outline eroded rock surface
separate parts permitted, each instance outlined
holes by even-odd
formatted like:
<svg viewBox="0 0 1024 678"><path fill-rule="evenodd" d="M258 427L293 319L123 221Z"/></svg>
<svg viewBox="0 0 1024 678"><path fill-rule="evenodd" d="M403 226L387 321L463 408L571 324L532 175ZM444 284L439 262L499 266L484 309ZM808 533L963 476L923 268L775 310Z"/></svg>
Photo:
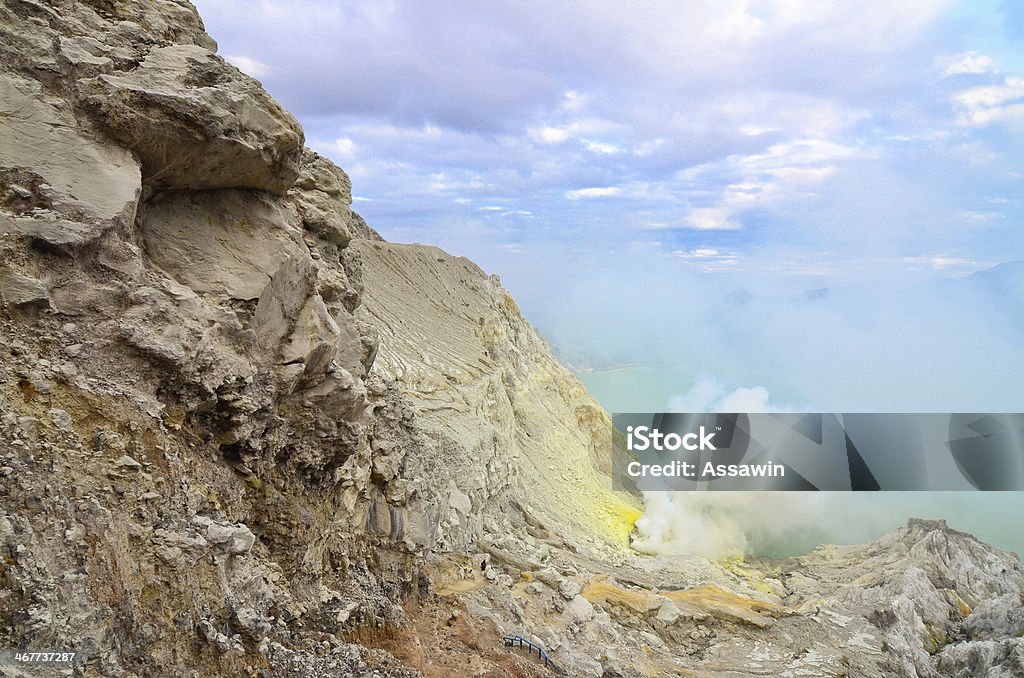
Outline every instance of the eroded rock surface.
<svg viewBox="0 0 1024 678"><path fill-rule="evenodd" d="M571 374L554 359L547 345L523 318L510 294L469 260L451 256L435 247L357 240L351 245L364 264L365 293L359 314L381 337L374 372L397 384L400 392L416 405L415 430L428 439L448 438L452 441L425 458L408 455L404 461L414 477L433 480L425 467L436 463L452 471L448 477L439 477L431 493L449 498L439 507L437 540L445 548L465 548L486 534L507 534L508 522L486 523L490 508L501 508L509 496L564 537L579 542L626 544L637 510L629 498L610 491L610 480L599 472L610 425L608 417ZM498 515L517 513L509 504Z"/></svg>
<svg viewBox="0 0 1024 678"><path fill-rule="evenodd" d="M350 675L372 664L395 676L409 673L388 655L345 640L352 629L402 623L405 603L427 591L420 560L431 544L426 521L404 508L412 492L384 499L385 485L373 476L376 438L405 449L418 443L404 425L413 408L372 369L377 334L354 316L362 290L357 256L345 249L352 237L350 182L342 170L302 146L302 129L256 82L219 58L192 5L175 1L101 3L12 1L0 3L0 51L5 65L0 106L0 428L3 558L0 643L5 647L70 647L77 651L74 672L83 675L241 675L258 668L267 675Z"/></svg>
<svg viewBox="0 0 1024 678"><path fill-rule="evenodd" d="M191 44L177 44L152 49L133 70L101 74L80 84L82 107L94 112L107 130L139 155L148 183L157 188L250 188L282 193L293 185L297 177L303 138L298 122L265 93L262 87L205 47Z"/></svg>

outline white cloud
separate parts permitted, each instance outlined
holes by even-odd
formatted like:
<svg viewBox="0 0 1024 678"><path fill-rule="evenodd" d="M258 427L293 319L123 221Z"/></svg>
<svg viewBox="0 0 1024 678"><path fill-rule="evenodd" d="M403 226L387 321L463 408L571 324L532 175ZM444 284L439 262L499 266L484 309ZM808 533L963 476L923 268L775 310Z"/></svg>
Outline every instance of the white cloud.
<svg viewBox="0 0 1024 678"><path fill-rule="evenodd" d="M537 142L545 144L560 144L568 140L571 135L567 130L554 127L544 127L539 129L533 129L529 131L530 136Z"/></svg>
<svg viewBox="0 0 1024 678"><path fill-rule="evenodd" d="M482 181L471 176L467 178L455 178L444 171L431 173L422 188L428 192L475 191L486 188L486 184Z"/></svg>
<svg viewBox="0 0 1024 678"><path fill-rule="evenodd" d="M575 136L597 135L621 131L622 124L606 118L590 116L573 120L566 125L566 129Z"/></svg>
<svg viewBox="0 0 1024 678"><path fill-rule="evenodd" d="M663 148L668 144L668 140L664 138L656 138L652 139L648 139L643 141L632 150L633 154L639 157L649 156L654 153Z"/></svg>
<svg viewBox="0 0 1024 678"><path fill-rule="evenodd" d="M940 271L953 268L958 269L962 269L977 270L987 265L972 259L961 257L941 255L924 255L912 257L903 257L902 262L915 269L928 268Z"/></svg>
<svg viewBox="0 0 1024 678"><path fill-rule="evenodd" d="M860 157L870 157L870 153L862 149L823 139L798 139L790 142L775 144L770 147L764 153L738 157L734 159L739 165L751 171L774 171L795 166L818 165L838 160Z"/></svg>
<svg viewBox="0 0 1024 678"><path fill-rule="evenodd" d="M701 230L733 230L742 228L742 212L752 208L766 208L805 197L817 186L835 175L838 171L836 163L846 160L869 158L875 153L859 148L821 139L801 139L772 145L763 152L746 155L735 155L718 162L691 168L679 174L680 178L697 186L703 186L702 178L709 175L729 174L738 178L734 181L724 184L719 191L716 203L691 209L684 220L686 227Z"/></svg>
<svg viewBox="0 0 1024 678"><path fill-rule="evenodd" d="M752 124L743 124L738 127L740 133L746 136L758 136L776 131L774 128L762 125Z"/></svg>
<svg viewBox="0 0 1024 678"><path fill-rule="evenodd" d="M577 200L589 198L598 198L618 196L622 193L622 188L615 186L607 187L592 187L567 191L564 196L570 200Z"/></svg>
<svg viewBox="0 0 1024 678"><path fill-rule="evenodd" d="M608 155L615 154L620 152L620 147L610 143L587 140L583 140L584 147L593 152Z"/></svg>
<svg viewBox="0 0 1024 678"><path fill-rule="evenodd" d="M1024 122L1024 77L1007 76L1001 84L971 88L954 95L953 102L959 113L958 123L965 126L982 126L997 122Z"/></svg>
<svg viewBox="0 0 1024 678"><path fill-rule="evenodd" d="M962 205L985 207L970 192L1017 194L1005 171L1021 150L1007 123L1024 121L1021 81L999 71L998 61L1012 62L999 40L987 41L985 53L964 51L964 36L997 27L1001 17L985 10L955 28L942 15L950 0L723 0L709 4L656 0L636 5L571 0L549 6L455 2L436 7L400 0L367 5L350 0L196 0L212 34L240 68L265 78L267 89L304 122L309 145L345 166L358 190L373 198L364 216L387 234L463 245L446 232L447 224L471 213L481 218L474 255L498 252L502 242L563 239L587 252L658 229L663 259L681 267L730 266L747 271L786 266L802 274L842 270L842 258L884 249L875 259L899 267L900 256L946 250L985 260L985 253L969 250L948 223ZM821 255L807 260L775 256L782 249ZM1021 257L1021 236L1008 237L1006 251ZM1019 217L1021 201L1005 207L1006 224ZM975 229L977 249L994 247L982 229ZM962 223L988 223L965 214L955 218ZM719 259L701 254L701 249L718 249Z"/></svg>
<svg viewBox="0 0 1024 678"><path fill-rule="evenodd" d="M272 73L271 69L265 64L255 59L246 56L238 55L224 55L224 59L236 67L243 72L255 78L264 78Z"/></svg>
<svg viewBox="0 0 1024 678"><path fill-rule="evenodd" d="M684 219L684 225L688 228L699 230L736 230L742 227L740 223L734 219L731 210L721 207L713 208L697 208L691 209Z"/></svg>
<svg viewBox="0 0 1024 678"><path fill-rule="evenodd" d="M970 51L952 56L939 60L943 68L942 72L943 78L961 74L978 74L993 73L998 71L998 66L992 58L984 54L974 51Z"/></svg>
<svg viewBox="0 0 1024 678"><path fill-rule="evenodd" d="M682 260L696 267L705 272L712 272L734 270L739 260L739 255L735 252L722 252L713 248L696 248L689 250L675 250L670 252L669 256L676 259Z"/></svg>
<svg viewBox="0 0 1024 678"><path fill-rule="evenodd" d="M352 139L345 137L339 137L330 145L332 150L339 157L343 159L349 158L354 156L356 152L356 145Z"/></svg>
<svg viewBox="0 0 1024 678"><path fill-rule="evenodd" d="M360 121L346 126L346 130L350 136L360 139L373 140L379 142L395 142L399 143L422 142L436 142L441 141L446 137L453 139L458 135L450 130L446 130L435 124L403 125L381 122Z"/></svg>
<svg viewBox="0 0 1024 678"><path fill-rule="evenodd" d="M790 139L828 139L844 133L857 124L870 117L871 112L827 92L777 91L765 87L763 82L750 81L745 87L732 89L699 100L688 105L688 115L678 121L691 124L697 114L705 121L701 124L727 128L732 132L749 138L775 133ZM684 130L676 129L676 133Z"/></svg>
<svg viewBox="0 0 1024 678"><path fill-rule="evenodd" d="M708 34L722 41L741 44L747 43L764 34L765 22L747 13L744 8L739 8L711 23L707 29Z"/></svg>
<svg viewBox="0 0 1024 678"><path fill-rule="evenodd" d="M979 225L995 221L1005 219L1005 214L995 211L961 210L955 214L957 220L974 225Z"/></svg>
<svg viewBox="0 0 1024 678"><path fill-rule="evenodd" d="M589 101L589 97L581 92L570 90L565 93L561 105L561 109L566 112L575 112L583 109Z"/></svg>

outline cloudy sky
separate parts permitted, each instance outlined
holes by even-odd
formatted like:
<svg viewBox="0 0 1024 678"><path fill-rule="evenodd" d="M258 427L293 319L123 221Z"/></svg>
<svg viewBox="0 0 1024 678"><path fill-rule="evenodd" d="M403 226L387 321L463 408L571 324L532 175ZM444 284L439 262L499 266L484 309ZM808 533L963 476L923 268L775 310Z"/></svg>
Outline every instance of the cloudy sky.
<svg viewBox="0 0 1024 678"><path fill-rule="evenodd" d="M515 275L513 255L572 245L585 253L618 245L678 259L700 269L786 270L827 276L886 265L963 272L1023 256L1021 156L1024 127L1024 4L1012 0L968 2L944 0L741 0L631 3L586 1L505 3L302 0L198 0L199 9L225 57L264 83L305 124L308 144L341 164L352 176L359 211L389 239L435 242Z"/></svg>

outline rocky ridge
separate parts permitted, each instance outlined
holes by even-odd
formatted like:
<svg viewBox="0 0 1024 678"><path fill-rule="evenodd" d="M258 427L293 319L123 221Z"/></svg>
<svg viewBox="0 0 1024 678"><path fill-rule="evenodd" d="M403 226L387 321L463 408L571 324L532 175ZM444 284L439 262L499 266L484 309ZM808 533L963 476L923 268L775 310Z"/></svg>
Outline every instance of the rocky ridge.
<svg viewBox="0 0 1024 678"><path fill-rule="evenodd" d="M499 644L503 632L532 636L572 675L651 675L668 670L720 676L767 675L1023 675L1021 561L937 523L917 522L870 545L826 548L793 560L710 563L699 558L648 558L627 549L635 502L607 490L607 416L553 357L496 278L433 247L384 243L352 209L346 173L304 146L301 127L259 84L220 58L195 9L183 0L0 0L0 345L0 648L69 648L77 652L73 667L0 666L6 675L161 676L263 675L547 675L542 665Z"/></svg>

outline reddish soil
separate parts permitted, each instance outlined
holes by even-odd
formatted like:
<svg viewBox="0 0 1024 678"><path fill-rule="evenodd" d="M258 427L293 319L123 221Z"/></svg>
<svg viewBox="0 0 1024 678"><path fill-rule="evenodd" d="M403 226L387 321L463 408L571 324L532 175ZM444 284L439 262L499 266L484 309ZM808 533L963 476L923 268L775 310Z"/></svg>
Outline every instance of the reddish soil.
<svg viewBox="0 0 1024 678"><path fill-rule="evenodd" d="M348 635L349 640L387 651L405 665L420 671L429 678L444 678L477 676L491 678L549 678L556 675L544 667L540 659L504 645L499 631L492 621L471 617L463 605L452 598L440 598L409 607L406 611L411 624L403 628L360 629Z"/></svg>

